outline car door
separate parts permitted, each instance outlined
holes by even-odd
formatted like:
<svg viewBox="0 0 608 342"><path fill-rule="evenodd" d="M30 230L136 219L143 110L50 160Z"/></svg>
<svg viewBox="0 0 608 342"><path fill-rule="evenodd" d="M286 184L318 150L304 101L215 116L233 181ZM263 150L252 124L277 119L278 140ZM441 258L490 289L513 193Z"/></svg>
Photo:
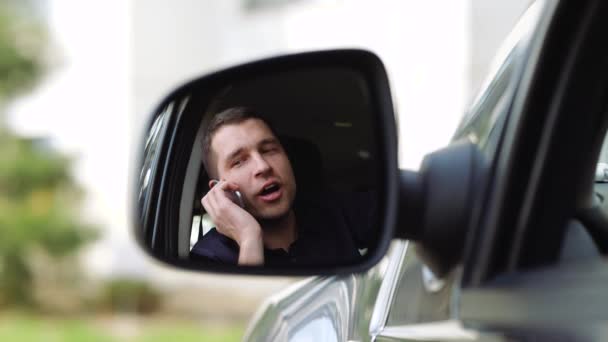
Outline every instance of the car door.
<svg viewBox="0 0 608 342"><path fill-rule="evenodd" d="M437 279L416 255L414 245L405 253L382 326L370 328L376 341L443 340L606 340L604 325L608 315L604 288L608 273L601 255L606 252L607 222L593 195L593 174L600 147L605 135L605 118L606 63L608 56L597 40L606 29L600 19L606 16L606 4L594 2L581 7L571 1L535 2L516 27L485 89L477 99L453 139L467 139L476 144L489 160L490 175L482 203L477 209L478 215L469 232L465 262L442 279Z"/></svg>
<svg viewBox="0 0 608 342"><path fill-rule="evenodd" d="M606 219L594 198L594 177L596 165L606 130L606 96L608 89L608 49L604 41L607 28L608 4L604 1L546 1L529 50L529 55L492 163L490 179L477 221L472 228L463 267L458 314L463 325L485 333L494 333L508 340L607 340L606 321L608 317L608 303L605 291L607 272L604 254L606 241Z"/></svg>
<svg viewBox="0 0 608 342"><path fill-rule="evenodd" d="M402 258L394 270L393 278L385 277L376 306L377 314L370 327L370 335L377 341L396 341L417 339L428 340L457 339L464 340L474 340L478 334L464 327L459 318L460 281L462 269L455 269L445 277L437 278L418 255L415 242L410 242L402 251ZM454 135L453 143L466 139L476 145L490 161L497 151L499 141L520 80L528 55L530 42L541 15L541 4L537 3L529 8L504 43L495 60L491 70L478 95L463 118L461 124ZM382 292L388 293L388 299L382 300Z"/></svg>

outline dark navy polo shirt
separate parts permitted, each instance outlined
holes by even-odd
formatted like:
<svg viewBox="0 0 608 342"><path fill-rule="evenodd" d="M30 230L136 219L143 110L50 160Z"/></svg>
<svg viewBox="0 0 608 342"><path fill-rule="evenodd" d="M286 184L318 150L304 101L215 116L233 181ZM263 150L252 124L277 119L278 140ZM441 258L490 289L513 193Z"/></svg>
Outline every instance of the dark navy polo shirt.
<svg viewBox="0 0 608 342"><path fill-rule="evenodd" d="M287 251L280 249L264 249L265 266L292 264L309 265L334 264L347 264L355 262L362 257L359 250L374 245L376 236L373 225L377 223L375 204L376 200L371 193L354 193L348 194L319 196L313 200L308 199L296 201L294 208L298 232L298 239L292 243ZM195 260L210 261L219 263L238 264L239 246L235 241L221 234L214 228L202 237L194 246L190 253L190 259Z"/></svg>

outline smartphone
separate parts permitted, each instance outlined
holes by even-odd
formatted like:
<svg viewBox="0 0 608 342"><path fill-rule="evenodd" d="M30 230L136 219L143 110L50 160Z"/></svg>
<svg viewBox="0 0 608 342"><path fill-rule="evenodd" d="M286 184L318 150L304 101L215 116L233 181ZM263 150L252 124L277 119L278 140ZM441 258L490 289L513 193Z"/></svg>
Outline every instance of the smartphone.
<svg viewBox="0 0 608 342"><path fill-rule="evenodd" d="M229 199L240 207L244 209L245 209L245 205L241 194L237 189L236 191L226 190L226 194ZM215 185L219 183L219 181L214 179L211 182Z"/></svg>

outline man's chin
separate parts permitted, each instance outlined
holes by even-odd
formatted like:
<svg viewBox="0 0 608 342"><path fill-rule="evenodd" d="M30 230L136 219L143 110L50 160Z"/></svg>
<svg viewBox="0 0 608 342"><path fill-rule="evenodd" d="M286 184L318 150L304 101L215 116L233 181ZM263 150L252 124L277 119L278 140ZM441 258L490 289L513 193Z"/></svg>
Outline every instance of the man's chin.
<svg viewBox="0 0 608 342"><path fill-rule="evenodd" d="M288 215L289 214L289 210L281 210L283 211L271 212L273 211L267 212L263 212L256 215L256 219L261 223L266 222L270 223L278 221L285 219Z"/></svg>
<svg viewBox="0 0 608 342"><path fill-rule="evenodd" d="M268 222L275 221L279 221L286 218L287 217L287 213L283 213L285 214L271 214L261 215L258 217L256 218L260 221L270 221Z"/></svg>

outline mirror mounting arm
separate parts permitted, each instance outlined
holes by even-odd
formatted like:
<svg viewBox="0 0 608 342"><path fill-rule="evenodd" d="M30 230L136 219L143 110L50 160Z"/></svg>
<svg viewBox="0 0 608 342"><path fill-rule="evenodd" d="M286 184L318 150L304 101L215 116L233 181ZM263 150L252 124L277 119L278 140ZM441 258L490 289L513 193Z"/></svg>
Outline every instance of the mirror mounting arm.
<svg viewBox="0 0 608 342"><path fill-rule="evenodd" d="M396 238L418 241L422 235L422 223L423 215L421 215L424 207L424 189L422 176L418 171L405 170L399 170L399 211L397 219L397 228L394 234Z"/></svg>

